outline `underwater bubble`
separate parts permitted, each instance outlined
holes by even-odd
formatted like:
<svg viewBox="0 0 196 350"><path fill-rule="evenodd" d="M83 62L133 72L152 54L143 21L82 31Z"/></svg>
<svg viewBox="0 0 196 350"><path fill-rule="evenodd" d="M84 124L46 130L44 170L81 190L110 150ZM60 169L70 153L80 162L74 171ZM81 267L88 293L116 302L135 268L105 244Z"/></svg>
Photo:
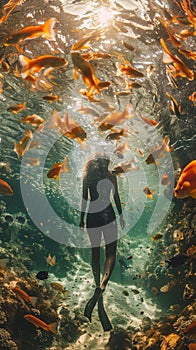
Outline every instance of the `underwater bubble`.
<svg viewBox="0 0 196 350"><path fill-rule="evenodd" d="M26 221L26 218L21 215L20 215L16 217L16 220L19 224L24 225Z"/></svg>
<svg viewBox="0 0 196 350"><path fill-rule="evenodd" d="M14 218L11 214L6 214L4 217L5 222L11 224L12 222L13 224Z"/></svg>

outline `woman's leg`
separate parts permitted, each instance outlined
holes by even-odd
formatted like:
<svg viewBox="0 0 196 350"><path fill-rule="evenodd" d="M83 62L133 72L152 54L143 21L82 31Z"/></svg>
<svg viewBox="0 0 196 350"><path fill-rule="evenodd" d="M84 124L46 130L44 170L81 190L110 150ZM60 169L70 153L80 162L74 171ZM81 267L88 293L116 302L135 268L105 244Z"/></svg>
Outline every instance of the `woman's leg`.
<svg viewBox="0 0 196 350"><path fill-rule="evenodd" d="M96 286L97 288L100 284L100 249L101 237L101 233L100 231L96 229L88 228L88 233L90 240L92 249L91 253L92 252L91 262L92 270Z"/></svg>
<svg viewBox="0 0 196 350"><path fill-rule="evenodd" d="M101 289L105 289L108 282L112 273L113 269L115 265L116 258L117 240L117 227L116 222L111 223L113 224L107 226L107 229L103 231L103 233L106 245L105 250L106 258L104 267L104 271L100 286Z"/></svg>

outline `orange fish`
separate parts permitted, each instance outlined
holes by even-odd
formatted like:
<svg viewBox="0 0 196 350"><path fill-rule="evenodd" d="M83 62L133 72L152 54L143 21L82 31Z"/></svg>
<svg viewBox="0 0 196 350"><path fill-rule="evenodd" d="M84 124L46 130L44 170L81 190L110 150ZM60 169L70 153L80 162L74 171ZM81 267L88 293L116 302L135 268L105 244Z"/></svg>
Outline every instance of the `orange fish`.
<svg viewBox="0 0 196 350"><path fill-rule="evenodd" d="M53 69L58 67L67 66L68 62L65 58L49 55L45 55L37 57L36 58L31 60L23 55L19 55L19 61L22 67L21 74L21 76L24 80L30 73L40 72L42 69L47 68L53 68Z"/></svg>
<svg viewBox="0 0 196 350"><path fill-rule="evenodd" d="M196 91L192 93L193 94L189 96L189 101L190 99L193 103L195 107L196 105Z"/></svg>
<svg viewBox="0 0 196 350"><path fill-rule="evenodd" d="M124 129L122 129L120 130L118 132L118 130L108 134L106 137L106 140L115 140L119 141L121 137L128 137L129 135L128 131Z"/></svg>
<svg viewBox="0 0 196 350"><path fill-rule="evenodd" d="M139 71L134 68L129 64L124 65L120 64L119 67L120 71L125 74L131 77L132 78L136 78L136 77L140 78L144 77L144 74L143 73Z"/></svg>
<svg viewBox="0 0 196 350"><path fill-rule="evenodd" d="M89 46L86 46L87 41L88 42L95 41L99 40L100 36L104 33L105 29L104 28L100 28L100 29L93 30L93 31L85 35L80 39L72 46L71 51L81 50L84 49L89 48Z"/></svg>
<svg viewBox="0 0 196 350"><path fill-rule="evenodd" d="M34 126L38 127L39 125L44 123L46 121L43 118L36 114L33 114L33 115L25 117L20 119L19 122L21 123L26 122L24 123L31 124L33 126Z"/></svg>
<svg viewBox="0 0 196 350"><path fill-rule="evenodd" d="M185 334L195 334L196 332L196 321L191 322L189 325L188 325L184 331Z"/></svg>
<svg viewBox="0 0 196 350"><path fill-rule="evenodd" d="M189 350L196 350L196 343L189 343L188 346Z"/></svg>
<svg viewBox="0 0 196 350"><path fill-rule="evenodd" d="M155 126L159 123L158 122L152 119L144 117L145 116L140 115L141 119L147 124L151 126Z"/></svg>
<svg viewBox="0 0 196 350"><path fill-rule="evenodd" d="M26 102L23 103L14 105L14 106L6 108L8 109L6 110L15 114L17 114L21 111L25 109L26 109Z"/></svg>
<svg viewBox="0 0 196 350"><path fill-rule="evenodd" d="M154 194L154 190L150 190L150 188L149 187L145 187L143 190L143 191L146 195L148 199L149 198L151 200L153 200L154 199L153 194Z"/></svg>
<svg viewBox="0 0 196 350"><path fill-rule="evenodd" d="M171 85L177 89L179 89L179 87L176 81L176 80L173 75L174 75L175 70L173 66L171 65L167 65L166 68L166 74L169 81Z"/></svg>
<svg viewBox="0 0 196 350"><path fill-rule="evenodd" d="M187 17L187 18L192 25L193 23L194 29L196 29L196 16L194 10L192 12L191 8L191 4L190 0L186 1L187 0L181 0L181 6L185 13L186 13Z"/></svg>
<svg viewBox="0 0 196 350"><path fill-rule="evenodd" d="M196 52L194 51L187 50L181 49L177 50L182 54L188 59L196 60Z"/></svg>
<svg viewBox="0 0 196 350"><path fill-rule="evenodd" d="M17 6L21 4L22 0L10 0L3 6L2 11L3 16L0 19L0 25L7 20L7 19L11 13L15 8Z"/></svg>
<svg viewBox="0 0 196 350"><path fill-rule="evenodd" d="M70 118L69 117L68 113L66 112L64 115L64 126L62 129L62 131L63 135L71 139L76 139L79 143L86 140L87 135L85 130L74 120Z"/></svg>
<svg viewBox="0 0 196 350"><path fill-rule="evenodd" d="M166 54L166 56L167 57L163 58L163 63L165 63L167 64L172 62L175 68L174 77L175 79L178 75L179 76L188 78L188 80L194 80L194 74L193 70L190 70L187 66L177 55L173 55L169 50L167 47L163 38L161 38L160 41L162 47Z"/></svg>
<svg viewBox="0 0 196 350"><path fill-rule="evenodd" d="M193 160L184 168L179 178L176 186L174 190L174 194L176 198L185 198L190 196L191 197L196 199L196 160Z"/></svg>
<svg viewBox="0 0 196 350"><path fill-rule="evenodd" d="M124 159L123 152L124 154L127 150L131 150L130 149L127 143L122 143L124 144L118 144L114 151L114 155L115 153L117 157L122 159L123 157Z"/></svg>
<svg viewBox="0 0 196 350"><path fill-rule="evenodd" d="M170 184L171 182L169 177L166 173L164 174L163 175L161 180L161 184L166 186Z"/></svg>
<svg viewBox="0 0 196 350"><path fill-rule="evenodd" d="M13 190L9 184L5 181L1 179L0 180L0 195L9 195L7 196L13 195Z"/></svg>
<svg viewBox="0 0 196 350"><path fill-rule="evenodd" d="M19 158L24 155L27 150L28 152L28 148L29 150L33 138L33 134L31 130L27 130L24 134L19 143L14 142L14 151L17 153L18 157Z"/></svg>
<svg viewBox="0 0 196 350"><path fill-rule="evenodd" d="M49 252L47 259L46 257L47 264L51 266L55 266L56 264L56 257L55 256L51 256L51 255Z"/></svg>
<svg viewBox="0 0 196 350"><path fill-rule="evenodd" d="M129 172L127 171L137 170L139 169L138 166L137 166L134 158L133 158L129 161L124 161L115 166L112 170L112 174L113 173L117 175L120 175L122 173Z"/></svg>
<svg viewBox="0 0 196 350"><path fill-rule="evenodd" d="M27 321L33 324L34 326L39 327L47 331L49 331L53 333L54 334L58 333L57 332L57 324L56 322L49 324L47 324L38 318L33 315L29 314L26 314L24 317Z"/></svg>
<svg viewBox="0 0 196 350"><path fill-rule="evenodd" d="M62 99L60 98L56 95L51 94L49 95L48 95L41 97L49 103L56 101L61 102L62 102Z"/></svg>
<svg viewBox="0 0 196 350"><path fill-rule="evenodd" d="M137 150L140 156L143 157L144 157L144 153L142 149L138 148L137 149Z"/></svg>
<svg viewBox="0 0 196 350"><path fill-rule="evenodd" d="M158 20L159 20L166 30L172 43L177 47L181 47L182 45L182 43L174 36L176 35L173 35L168 26L168 23L162 18L158 16Z"/></svg>
<svg viewBox="0 0 196 350"><path fill-rule="evenodd" d="M127 42L123 40L122 43L124 46L126 48L130 51L134 51L135 50L133 46Z"/></svg>
<svg viewBox="0 0 196 350"><path fill-rule="evenodd" d="M71 171L69 170L67 158L65 158L63 162L55 163L48 172L47 175L48 178L52 178L58 181L59 179L60 173L63 171L67 172Z"/></svg>
<svg viewBox="0 0 196 350"><path fill-rule="evenodd" d="M37 297L34 297L30 296L25 292L23 290L16 287L12 289L16 294L27 302L31 303L34 307L35 306L37 301Z"/></svg>
<svg viewBox="0 0 196 350"><path fill-rule="evenodd" d="M142 87L143 86L139 83L132 81L134 82L128 82L127 85L129 89L130 87L131 91L133 89L137 89Z"/></svg>
<svg viewBox="0 0 196 350"><path fill-rule="evenodd" d="M48 40L55 40L55 33L54 29L53 29L56 22L56 18L49 18L51 19L47 20L44 24L36 26L32 26L24 28L18 31L13 33L8 37L4 43L4 46L16 46L19 52L20 51L21 51L18 45L22 42L26 40L29 40L43 36L44 37Z"/></svg>
<svg viewBox="0 0 196 350"><path fill-rule="evenodd" d="M170 98L171 102L170 108L174 114L178 117L180 117L181 111L182 113L182 108L178 103L177 101L170 93L166 92L166 95Z"/></svg>
<svg viewBox="0 0 196 350"><path fill-rule="evenodd" d="M31 157L27 159L26 160L25 164L28 166L36 166L40 165L40 160L36 158Z"/></svg>
<svg viewBox="0 0 196 350"><path fill-rule="evenodd" d="M105 117L99 125L99 129L100 131L104 131L110 129L115 125L119 125L126 121L128 119L134 116L133 114L133 116L130 114L131 110L131 106L128 104L122 112L115 112Z"/></svg>
<svg viewBox="0 0 196 350"><path fill-rule="evenodd" d="M71 55L74 67L73 76L74 74L74 79L78 79L79 78L78 71L82 76L83 80L85 84L88 89L87 94L87 98L88 96L91 97L93 93L94 92L101 93L101 91L98 85L99 81L100 82L98 78L95 75L94 69L92 65L88 62L77 52L72 52Z"/></svg>
<svg viewBox="0 0 196 350"><path fill-rule="evenodd" d="M163 140L161 148L157 145L152 149L151 154L147 157L146 162L148 164L156 163L156 159L165 157L165 153L167 152L171 152L173 149L171 145L170 144L170 140L168 136L166 135Z"/></svg>

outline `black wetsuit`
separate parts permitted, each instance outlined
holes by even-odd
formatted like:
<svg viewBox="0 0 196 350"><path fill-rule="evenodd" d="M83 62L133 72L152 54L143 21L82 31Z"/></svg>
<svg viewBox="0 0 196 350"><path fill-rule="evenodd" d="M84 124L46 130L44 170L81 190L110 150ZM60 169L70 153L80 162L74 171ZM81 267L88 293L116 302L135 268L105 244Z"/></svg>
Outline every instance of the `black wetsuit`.
<svg viewBox="0 0 196 350"><path fill-rule="evenodd" d="M113 183L114 177L113 175L109 173L106 178L105 178L98 183L99 184L94 184L93 182L88 184L88 186L90 194L90 203L88 212L87 216L87 220L86 224L87 228L92 228L103 227L108 224L116 220L116 216L114 210L112 206L110 197L112 191L115 191Z"/></svg>

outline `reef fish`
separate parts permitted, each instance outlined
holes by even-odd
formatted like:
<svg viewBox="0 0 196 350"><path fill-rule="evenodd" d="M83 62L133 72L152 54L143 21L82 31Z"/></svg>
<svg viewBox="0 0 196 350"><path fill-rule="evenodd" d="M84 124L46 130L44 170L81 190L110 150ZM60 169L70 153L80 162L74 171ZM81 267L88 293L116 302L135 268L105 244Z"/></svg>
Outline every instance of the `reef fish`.
<svg viewBox="0 0 196 350"><path fill-rule="evenodd" d="M21 72L21 76L24 80L30 73L40 72L42 69L47 68L51 68L53 69L59 67L66 66L69 62L64 58L51 55L45 55L37 57L34 59L30 59L23 55L19 55L19 62L22 67Z"/></svg>
<svg viewBox="0 0 196 350"><path fill-rule="evenodd" d="M67 158L65 158L63 162L59 162L52 165L51 169L48 171L47 176L48 178L52 178L58 181L60 176L60 173L63 171L67 172L71 171L69 170Z"/></svg>
<svg viewBox="0 0 196 350"><path fill-rule="evenodd" d="M17 104L13 106L7 108L7 111L11 112L15 114L17 114L21 111L25 109L26 109L26 102L18 104Z"/></svg>
<svg viewBox="0 0 196 350"><path fill-rule="evenodd" d="M170 144L170 140L168 136L166 134L163 140L162 145L160 148L158 145L155 145L153 149L151 150L151 154L147 157L146 162L148 164L156 163L156 159L165 157L166 153L167 152L171 152L173 149L171 145Z"/></svg>
<svg viewBox="0 0 196 350"><path fill-rule="evenodd" d="M112 170L111 170L113 174L119 175L119 174L127 172L134 170L138 170L139 168L136 164L136 162L134 158L133 158L129 161L124 161L115 166Z"/></svg>
<svg viewBox="0 0 196 350"><path fill-rule="evenodd" d="M13 195L13 190L9 184L5 181L1 179L0 180L0 195Z"/></svg>
<svg viewBox="0 0 196 350"><path fill-rule="evenodd" d="M105 131L110 129L116 125L120 125L121 124L130 118L134 117L134 113L133 115L130 113L134 112L132 110L132 106L129 104L128 104L123 111L120 111L114 112L105 117L99 125L99 127L98 127L100 131Z"/></svg>
<svg viewBox="0 0 196 350"><path fill-rule="evenodd" d="M73 73L74 79L78 79L79 77L78 73L80 73L85 84L88 89L87 93L87 97L91 97L94 92L101 93L101 91L98 85L100 80L96 77L93 66L88 62L77 52L72 52L71 55L74 67Z"/></svg>
<svg viewBox="0 0 196 350"><path fill-rule="evenodd" d="M48 271L39 271L36 275L37 279L42 280L48 279L49 275L48 276Z"/></svg>
<svg viewBox="0 0 196 350"><path fill-rule="evenodd" d="M37 297L29 296L26 292L19 288L16 287L12 289L13 292L17 294L16 295L28 302L32 304L34 306L35 306L37 301Z"/></svg>
<svg viewBox="0 0 196 350"><path fill-rule="evenodd" d="M168 268L171 266L172 267L178 267L186 263L186 262L189 257L188 255L184 254L181 254L177 255L168 260L165 261L168 263L167 269Z"/></svg>
<svg viewBox="0 0 196 350"><path fill-rule="evenodd" d="M193 160L184 168L179 178L176 186L174 190L174 196L179 199L189 197L189 196L196 199L196 160Z"/></svg>
<svg viewBox="0 0 196 350"><path fill-rule="evenodd" d="M192 322L186 327L186 329L184 331L185 334L195 334L196 332L196 320Z"/></svg>
<svg viewBox="0 0 196 350"><path fill-rule="evenodd" d="M63 297L67 297L69 295L69 291L65 289L63 285L57 282L52 282L51 285L53 288L59 292L60 292L65 296Z"/></svg>
<svg viewBox="0 0 196 350"><path fill-rule="evenodd" d="M55 33L54 29L53 29L56 22L56 18L49 18L44 24L36 26L32 26L24 28L18 31L14 32L5 40L4 45L5 46L11 46L9 45L16 46L19 52L20 50L18 44L26 40L29 40L43 36L44 37L48 40L55 40Z"/></svg>
<svg viewBox="0 0 196 350"><path fill-rule="evenodd" d="M27 321L31 323L37 327L39 327L47 331L49 331L53 333L54 334L58 333L57 332L57 324L56 322L49 324L47 324L38 318L33 315L29 314L26 314L24 317Z"/></svg>
<svg viewBox="0 0 196 350"><path fill-rule="evenodd" d="M19 158L24 155L25 152L28 151L29 148L32 142L33 136L33 134L31 130L27 130L24 134L19 143L14 142L14 151L17 153L18 157Z"/></svg>
<svg viewBox="0 0 196 350"><path fill-rule="evenodd" d="M151 236L151 239L154 241L156 241L160 240L163 236L162 234L158 233L155 235Z"/></svg>
<svg viewBox="0 0 196 350"><path fill-rule="evenodd" d="M153 194L154 194L154 190L151 190L149 187L145 187L143 190L143 192L147 195L145 196L151 200L153 200L154 199Z"/></svg>
<svg viewBox="0 0 196 350"><path fill-rule="evenodd" d="M20 123L24 123L24 122L33 126L39 127L38 126L42 124L43 124L45 120L43 118L36 114L32 114L34 115L23 117L25 118L21 118L19 121Z"/></svg>
<svg viewBox="0 0 196 350"><path fill-rule="evenodd" d="M196 350L196 343L189 343L188 346L189 350Z"/></svg>

